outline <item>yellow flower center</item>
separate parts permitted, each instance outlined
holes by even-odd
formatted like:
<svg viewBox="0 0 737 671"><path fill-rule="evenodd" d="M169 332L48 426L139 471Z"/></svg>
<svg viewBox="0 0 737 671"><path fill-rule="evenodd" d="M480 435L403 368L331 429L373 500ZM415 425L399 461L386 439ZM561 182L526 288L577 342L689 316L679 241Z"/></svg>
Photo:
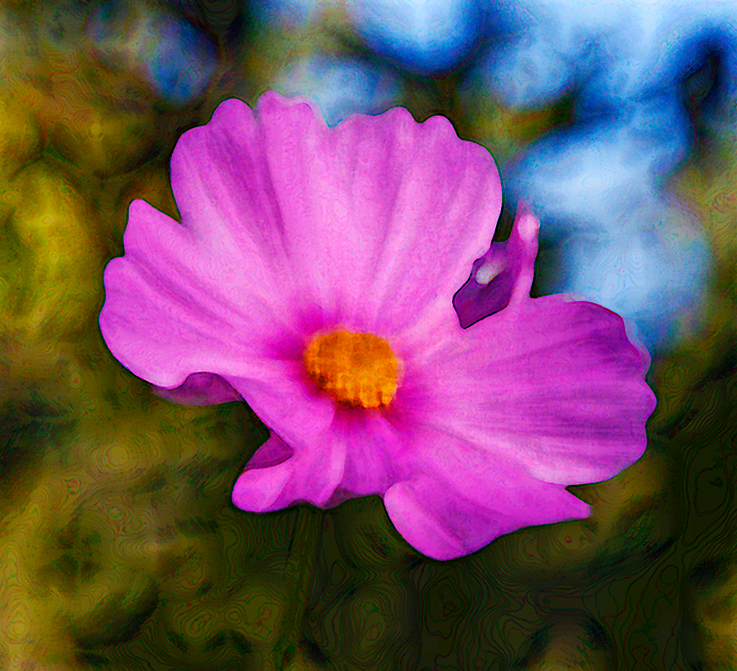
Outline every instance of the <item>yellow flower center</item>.
<svg viewBox="0 0 737 671"><path fill-rule="evenodd" d="M304 360L308 373L316 382L319 387L331 395L340 403L367 408L376 408L388 405L393 398L397 389L398 363L387 341L381 338L368 333L353 333L346 331L337 331L314 338L304 352Z"/></svg>

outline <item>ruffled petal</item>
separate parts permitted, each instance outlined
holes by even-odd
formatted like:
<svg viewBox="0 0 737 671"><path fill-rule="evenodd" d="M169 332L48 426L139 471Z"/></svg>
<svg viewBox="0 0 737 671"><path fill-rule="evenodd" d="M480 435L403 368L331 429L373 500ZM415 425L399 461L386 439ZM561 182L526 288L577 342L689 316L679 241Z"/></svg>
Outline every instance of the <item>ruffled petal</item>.
<svg viewBox="0 0 737 671"><path fill-rule="evenodd" d="M539 222L531 213L525 203L520 203L509 239L500 243L493 243L484 256L474 262L470 278L454 297L453 302L462 327L466 328L472 324L507 307L510 303L528 298L533 279L534 264L538 249L537 237L539 229Z"/></svg>
<svg viewBox="0 0 737 671"><path fill-rule="evenodd" d="M455 438L432 430L419 429L413 433L413 458L417 463L414 478L396 483L387 491L384 500L389 516L399 532L412 546L431 558L442 560L453 559L476 551L502 535L524 527L586 517L590 514L590 507L565 490L562 486L543 482L532 477L517 465L499 459L492 452L481 450Z"/></svg>
<svg viewBox="0 0 737 671"><path fill-rule="evenodd" d="M107 266L104 275L106 298L99 318L102 335L114 356L133 373L157 386L169 388L181 385L190 374L200 372L248 375L268 369L276 353L299 340L299 334L282 318L288 309L281 294L262 284L252 291L254 283L247 281L233 268L223 266L193 237L192 232L142 201L134 201L130 206L129 222L124 236L125 256L114 259Z"/></svg>
<svg viewBox="0 0 737 671"><path fill-rule="evenodd" d="M644 378L649 362L647 352L629 342L622 318L604 308L587 302L571 302L558 295L522 301L464 330L450 319L427 335L427 342L403 343L403 351L418 353L407 362L408 373L397 395L394 413L444 432L524 466L530 474L548 483L575 484L603 481L637 461L646 447L645 423L657 403Z"/></svg>
<svg viewBox="0 0 737 671"><path fill-rule="evenodd" d="M284 244L285 226L281 210L280 195L274 191L266 147L253 111L239 99L229 99L219 105L208 124L189 130L180 137L172 155L171 164L172 188L183 225L193 233L198 245L205 246L216 262L235 267L253 279L251 289L269 288L283 281L286 285L274 290L283 295L288 288L290 269Z"/></svg>
<svg viewBox="0 0 737 671"><path fill-rule="evenodd" d="M253 512L264 512L278 510L298 502L307 502L319 507L324 507L335 491L342 477L345 461L345 450L342 441L321 440L302 452L293 451L280 437L273 434L256 452L235 484L232 496L233 503L238 508Z"/></svg>
<svg viewBox="0 0 737 671"><path fill-rule="evenodd" d="M422 317L424 309L441 302L449 303L472 261L488 247L501 206L500 182L493 159L482 146L460 140L445 117L434 117L418 125L406 110L397 108L376 117L355 115L331 130L309 104L266 93L258 102L255 115L242 103L231 99L220 105L209 125L191 130L180 139L172 160L172 184L183 222L204 235L222 238L222 250L240 249L242 254L268 260L271 273L281 275L284 287L292 289L330 325L340 324L387 335Z"/></svg>
<svg viewBox="0 0 737 671"><path fill-rule="evenodd" d="M375 494L382 495L396 481L411 475L402 458L404 442L399 433L377 412L362 412L358 410L339 408L329 429L307 446L296 450L274 434L253 456L236 486L238 506L249 510L274 510L299 501L307 501L324 508L330 508L349 498ZM249 497L253 502L248 504Z"/></svg>
<svg viewBox="0 0 737 671"><path fill-rule="evenodd" d="M261 295L251 291L252 283L239 274L241 269L225 267L192 232L142 201L134 201L124 239L126 255L110 262L105 272L106 299L100 317L100 328L107 344L114 356L135 374L159 388L159 395L168 396L161 388L172 390L186 386L179 396L187 396L186 380L194 374L212 374L218 376L249 404L270 428L281 432L297 445L307 441L312 430L320 434L331 423L334 410L332 402L326 395L317 393L304 374L301 358L306 336L289 321L289 303L281 294L255 282ZM219 386L189 401L223 402L224 386ZM193 380L201 382L209 378L201 376Z"/></svg>
<svg viewBox="0 0 737 671"><path fill-rule="evenodd" d="M298 189L299 197L289 201L311 225L299 228L300 270L311 278L321 305L332 307L345 322L382 335L390 335L423 318L427 311L450 305L454 293L465 278L472 260L486 249L492 237L501 205L500 183L493 159L482 146L459 140L447 118L434 117L418 125L406 110L397 108L376 117L354 115L337 126L332 133L322 133L325 140L319 157L307 152L298 155L293 148L297 143L274 131L273 137L281 146L278 175L285 187ZM305 125L290 124L295 137L311 136Z"/></svg>

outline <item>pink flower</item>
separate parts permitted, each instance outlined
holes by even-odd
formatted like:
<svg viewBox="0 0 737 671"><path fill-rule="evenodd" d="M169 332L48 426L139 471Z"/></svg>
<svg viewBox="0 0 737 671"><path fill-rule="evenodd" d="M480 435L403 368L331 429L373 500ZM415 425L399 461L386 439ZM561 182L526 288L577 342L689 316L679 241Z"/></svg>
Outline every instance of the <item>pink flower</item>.
<svg viewBox="0 0 737 671"><path fill-rule="evenodd" d="M103 336L118 361L170 398L189 403L217 403L243 397L269 428L272 436L251 458L233 491L233 504L248 511L272 511L302 500L326 508L354 496L381 494L392 522L409 543L431 558L448 559L472 553L498 536L519 528L588 516L590 507L564 489L567 485L608 479L637 460L646 446L645 423L656 402L644 379L649 356L628 341L622 319L602 307L557 296L530 299L539 222L522 207L509 242L492 246L457 299L462 328L452 300L475 261L489 248L501 204L500 182L492 157L480 145L459 140L445 117L434 117L419 125L399 107L377 117L353 116L330 130L310 105L267 93L253 111L236 99L221 104L208 124L183 134L172 156L172 186L182 219L181 225L140 200L131 203L123 257L113 260L105 271L106 301L99 320Z"/></svg>

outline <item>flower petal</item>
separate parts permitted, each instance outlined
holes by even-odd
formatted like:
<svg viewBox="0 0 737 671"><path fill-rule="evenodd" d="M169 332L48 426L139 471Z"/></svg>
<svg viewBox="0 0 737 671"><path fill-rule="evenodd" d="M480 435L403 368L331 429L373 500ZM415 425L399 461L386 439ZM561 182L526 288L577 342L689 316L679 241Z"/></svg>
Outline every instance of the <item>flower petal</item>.
<svg viewBox="0 0 737 671"><path fill-rule="evenodd" d="M295 450L275 434L253 455L236 486L238 506L249 510L265 509L274 510L301 500L308 501L319 507L330 508L349 498L384 493L397 479L409 477L411 472L403 468L400 456L404 444L398 434L379 412L363 412L353 409L339 408L329 429L309 445Z"/></svg>
<svg viewBox="0 0 737 671"><path fill-rule="evenodd" d="M255 280L251 289L271 286L286 276L287 251L284 247L284 225L279 197L274 191L264 142L252 110L240 100L230 99L219 105L208 124L188 130L178 141L171 158L171 174L172 188L183 225L192 232L198 244L206 246L209 253L228 267L235 265Z"/></svg>
<svg viewBox="0 0 737 671"><path fill-rule="evenodd" d="M343 324L386 335L445 311L470 262L485 248L492 235L500 206L500 186L495 164L485 148L458 139L448 121L440 116L418 125L405 110L397 109L379 117L356 116L331 132L310 105L266 93L254 113L237 99L224 102L209 124L183 134L172 157L172 186L182 218L181 226L141 201L133 202L125 237L126 255L109 263L105 276L107 298L99 322L112 353L135 374L167 390L180 387L191 374L210 373L224 378L268 424L299 451L332 420L333 408L294 373L308 337L320 330ZM195 400L213 400L206 393Z"/></svg>
<svg viewBox="0 0 737 671"><path fill-rule="evenodd" d="M334 493L342 477L345 461L345 450L342 442L329 440L317 442L309 449L297 453L273 432L271 436L256 452L235 484L232 499L235 507L254 512L262 512L278 510L297 502L307 502L322 508Z"/></svg>
<svg viewBox="0 0 737 671"><path fill-rule="evenodd" d="M511 301L519 301L528 298L533 279L534 264L538 248L537 236L539 228L539 222L530 212L524 203L520 203L509 239L500 243L493 243L484 256L474 262L470 278L454 297L453 302L461 324L464 328L507 307Z"/></svg>
<svg viewBox="0 0 737 671"><path fill-rule="evenodd" d="M281 429L296 446L300 444L315 431L320 434L331 423L334 410L330 399L317 393L307 385L301 364L304 336L284 318L289 306L283 296L263 285L257 288L262 297L251 291L252 283L208 251L206 243L194 241L193 232L141 201L134 201L124 239L126 255L110 262L105 272L106 299L100 317L100 328L108 346L116 358L134 373L157 387L169 389L173 400L177 389L193 374L207 373L219 376L238 393L272 429ZM207 394L195 400L214 402Z"/></svg>
<svg viewBox="0 0 737 671"><path fill-rule="evenodd" d="M100 315L100 328L108 346L116 358L136 375L158 386L173 387L181 385L188 375L199 372L241 374L257 371L272 360L275 345L267 334L279 333L295 341L298 337L277 315L285 306L282 296L263 285L253 292L242 277L232 277L230 268L220 266L203 245L196 243L190 231L143 201L134 201L130 206L129 222L124 236L125 256L111 260L104 273L106 299Z"/></svg>
<svg viewBox="0 0 737 671"><path fill-rule="evenodd" d="M226 381L242 396L265 425L280 435L296 452L301 453L312 449L316 439L324 434L332 424L335 412L335 405L331 397L320 391L308 377L300 359L272 362L271 370L262 374L257 378L225 376Z"/></svg>
<svg viewBox="0 0 737 671"><path fill-rule="evenodd" d="M222 249L259 259L301 298L321 311L327 321L387 334L421 318L425 308L440 302L449 303L473 259L488 248L501 205L500 183L493 159L482 146L459 140L448 120L438 116L418 125L405 109L395 109L376 117L355 115L330 130L309 104L286 100L271 92L260 98L255 115L243 104L233 100L222 103L207 126L191 130L180 139L172 160L172 184L183 222L203 235L223 238Z"/></svg>
<svg viewBox="0 0 737 671"><path fill-rule="evenodd" d="M334 440L340 441L345 445L346 462L340 486L344 493L353 497L377 494L382 495L397 479L408 476L408 472L403 467L401 457L404 447L404 437L383 417L381 412L339 409L331 431Z"/></svg>
<svg viewBox="0 0 737 671"><path fill-rule="evenodd" d="M290 199L309 226L299 228L300 273L310 277L320 304L332 307L349 324L355 321L368 331L388 335L422 319L427 309L448 305L474 258L487 248L494 231L501 204L500 183L494 161L484 148L458 139L449 121L438 116L418 125L406 110L397 108L377 117L355 115L339 124L331 134L323 132L322 151L296 153L292 146L306 147L283 139L281 133L274 133L273 155L280 168L277 173L285 187L298 188L299 198ZM292 123L295 138L310 134L306 126Z"/></svg>
<svg viewBox="0 0 737 671"><path fill-rule="evenodd" d="M520 467L509 462L490 451L481 450L460 440L433 430L420 429L414 433L414 458L418 463L415 478L394 484L383 497L388 513L400 534L419 551L435 559L445 560L467 555L483 547L499 536L527 526L551 523L589 516L590 507L569 493L560 485L545 483L530 476Z"/></svg>
<svg viewBox="0 0 737 671"><path fill-rule="evenodd" d="M152 391L158 396L174 403L186 405L210 405L244 400L221 376L208 373L194 373L189 376L181 386L171 389L153 386Z"/></svg>
<svg viewBox="0 0 737 671"><path fill-rule="evenodd" d="M279 508L273 505L283 492L293 475L294 465L291 459L293 452L279 437L272 433L265 443L257 449L249 462L246 469L236 481L232 495L232 501L236 507L253 512L262 512Z"/></svg>
<svg viewBox="0 0 737 671"><path fill-rule="evenodd" d="M643 379L650 360L646 352L629 342L622 318L599 306L585 302L569 302L559 295L522 301L464 330L450 320L435 330L425 348L412 344L419 357L407 362L408 375L397 394L394 412L463 439L467 443L507 456L514 463L525 465L529 473L548 483L575 484L600 481L613 476L639 459L646 446L645 422L655 406L655 396Z"/></svg>

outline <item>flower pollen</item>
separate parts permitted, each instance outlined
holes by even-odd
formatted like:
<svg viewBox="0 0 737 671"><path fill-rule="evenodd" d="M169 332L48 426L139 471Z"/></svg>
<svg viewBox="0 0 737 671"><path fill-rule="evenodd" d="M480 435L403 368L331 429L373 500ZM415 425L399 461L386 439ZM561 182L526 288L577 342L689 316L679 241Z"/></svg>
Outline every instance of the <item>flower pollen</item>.
<svg viewBox="0 0 737 671"><path fill-rule="evenodd" d="M386 340L368 333L354 333L346 331L337 331L314 338L304 352L304 361L308 372L320 388L327 392L339 403L367 408L376 408L388 405L396 394L397 382L398 362Z"/></svg>

